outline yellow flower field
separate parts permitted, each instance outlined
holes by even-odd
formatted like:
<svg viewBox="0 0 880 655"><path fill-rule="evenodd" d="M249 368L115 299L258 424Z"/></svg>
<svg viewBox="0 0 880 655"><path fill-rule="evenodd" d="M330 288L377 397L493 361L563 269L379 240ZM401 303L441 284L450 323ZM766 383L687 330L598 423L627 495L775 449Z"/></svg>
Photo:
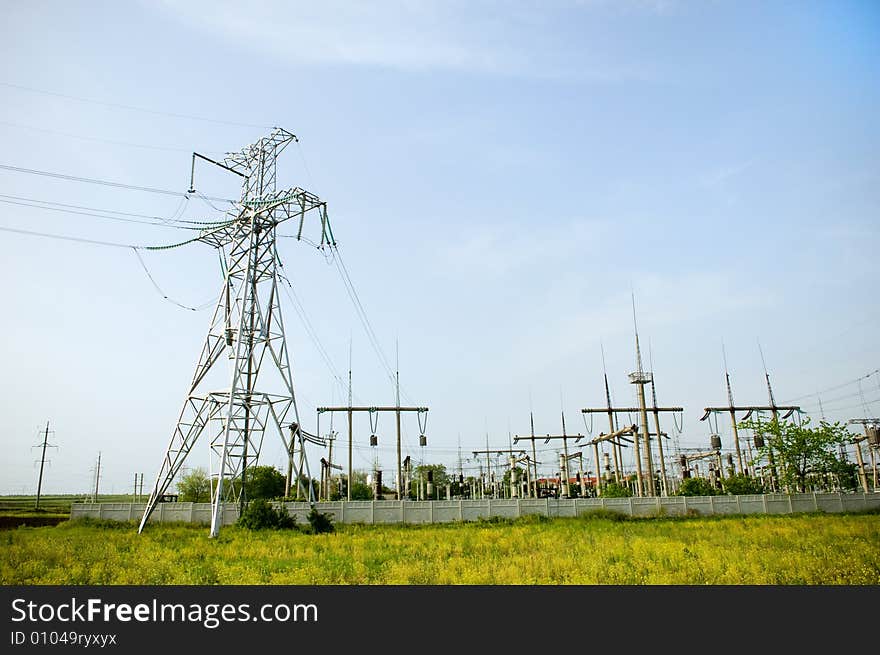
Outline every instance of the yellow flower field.
<svg viewBox="0 0 880 655"><path fill-rule="evenodd" d="M880 514L811 515L622 520L588 517L574 519L530 517L515 521L415 526L338 526L334 533L314 535L293 531L249 531L235 527L224 528L217 539L209 539L206 526L155 524L138 536L134 524L65 523L55 527L21 528L0 532L0 583L5 585L66 584L82 585L185 584L497 585L570 584L604 585L880 585Z"/></svg>

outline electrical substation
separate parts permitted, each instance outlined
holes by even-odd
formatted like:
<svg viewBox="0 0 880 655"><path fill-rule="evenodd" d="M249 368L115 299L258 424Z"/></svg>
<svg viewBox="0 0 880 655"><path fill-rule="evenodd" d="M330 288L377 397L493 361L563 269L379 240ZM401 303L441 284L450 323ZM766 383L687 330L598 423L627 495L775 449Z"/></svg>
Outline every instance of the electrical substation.
<svg viewBox="0 0 880 655"><path fill-rule="evenodd" d="M710 429L701 447L682 447L685 407L658 403L655 371L644 368L633 294L634 369L624 376L636 399L635 405L615 405L602 348L604 403L579 409L585 431L571 432L564 408L557 425L536 430L534 411L529 411L529 430L507 435L507 445L492 445L488 431L465 459L459 440L458 461L450 464L443 448L428 447L428 404L401 403L399 371L391 371L340 256L324 199L302 188L280 186L276 173L277 158L298 137L283 128L275 128L267 136L218 160L192 152L188 195L201 195L197 182L202 167L215 167L240 180L241 193L220 220L164 222L197 233L187 241L163 246L103 245L131 248L158 290L138 251L161 251L195 243L216 250L220 263L219 292L189 386L151 487L144 493L143 473L134 473L134 501L146 496L137 532L142 532L155 512L176 516L174 486L198 441L205 442L210 455L210 513L199 510L200 521L209 523L212 538L247 506L247 473L257 465L266 439L282 446L287 462L283 496L287 502L315 505L342 502L420 502L507 501L633 498L671 498L689 481L702 478L711 489L722 491L726 479L742 475L767 494L795 492L780 481L779 464L765 434L741 426L752 418L802 422L808 415L799 404L777 404L765 363L763 372L769 401L756 404L735 404L725 352L723 373L728 405L704 407L701 420ZM293 226L295 240L307 242L332 257L368 336L395 388L395 404L354 400L349 369L347 403L317 406L313 427L298 404L280 299L293 286L284 274L276 242L280 226ZM864 416L847 422L865 430L840 448L841 462L853 460L859 489L864 493L878 490L880 419ZM843 483L832 474L809 476L809 491L842 491ZM49 430L49 422L42 432L42 453L36 501L39 508ZM368 472L355 468L354 451L368 447L372 456ZM408 420L418 429L418 454L402 441ZM97 503L102 463L98 453L90 498ZM724 444L718 416L728 416L732 439ZM383 470L382 452L393 452L393 462ZM345 428L334 431L334 417L345 418ZM369 420L369 432L355 422L358 416Z"/></svg>

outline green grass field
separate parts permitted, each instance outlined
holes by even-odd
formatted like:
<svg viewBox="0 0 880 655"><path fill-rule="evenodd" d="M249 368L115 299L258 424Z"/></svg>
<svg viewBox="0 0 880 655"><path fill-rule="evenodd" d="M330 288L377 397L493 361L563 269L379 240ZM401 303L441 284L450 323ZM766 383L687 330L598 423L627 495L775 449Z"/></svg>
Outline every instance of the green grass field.
<svg viewBox="0 0 880 655"><path fill-rule="evenodd" d="M66 522L55 527L21 528L0 532L0 584L28 584L314 584L469 585L473 584L764 585L880 585L880 513L633 520L587 517L577 519L530 517L511 522L486 522L416 526L338 526L334 533L314 535L295 531L249 531L232 526L224 528L218 538L209 540L206 526L154 524L138 535L132 523Z"/></svg>

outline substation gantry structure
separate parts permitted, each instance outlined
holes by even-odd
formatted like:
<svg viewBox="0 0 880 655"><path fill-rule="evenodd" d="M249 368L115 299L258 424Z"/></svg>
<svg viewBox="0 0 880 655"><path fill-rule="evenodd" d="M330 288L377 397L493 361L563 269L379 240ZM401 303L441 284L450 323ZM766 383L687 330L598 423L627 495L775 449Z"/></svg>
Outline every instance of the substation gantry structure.
<svg viewBox="0 0 880 655"><path fill-rule="evenodd" d="M494 496L495 489L493 477L494 475L491 470L491 464L490 455L495 454L496 456L507 455L509 463L517 461L516 455L525 456L525 451L511 448L507 449L492 449L489 448L481 450L476 450L472 451L473 456L476 460L481 455L486 454L486 479L482 481L484 494L487 486L491 488ZM514 466L511 464L511 482L514 475Z"/></svg>
<svg viewBox="0 0 880 655"><path fill-rule="evenodd" d="M774 421L785 420L796 412L801 413L801 407L794 405L781 406L776 404L769 375L765 367L765 378L769 400L769 405L735 405L725 357L725 378L728 401L728 407L706 407L700 421L707 421L713 414L722 413L728 413L731 419L738 469L739 473L746 474L747 470L743 463L738 430L737 412L745 412L739 422L748 420L754 412L762 412L769 411ZM771 470L772 484L775 489L778 485L778 478L773 450L768 448L768 460ZM763 447L764 443L763 435L755 435L755 442L757 447Z"/></svg>
<svg viewBox="0 0 880 655"><path fill-rule="evenodd" d="M535 442L540 439L546 444L553 440L562 440L563 444L563 453L559 454L560 474L561 481L560 490L562 497L569 497L569 460L579 455L577 454L569 455L568 448L568 442L571 438L576 441L584 437L581 433L572 435L566 432L564 411L561 416L562 418L562 435L553 435L549 434L536 436L534 433L534 422L532 413L530 413L531 435L516 435L512 438L514 444L521 440L526 441L531 441L533 453L533 461L535 461L535 467L537 467L535 447ZM537 485L537 469L535 469L534 485ZM536 486L535 488L535 496L537 496Z"/></svg>
<svg viewBox="0 0 880 655"><path fill-rule="evenodd" d="M403 461L401 457L401 414L415 412L418 418L420 431L420 446L424 447L427 443L425 432L429 407L401 406L398 398L397 404L393 406L354 406L350 403L346 406L324 407L317 407L318 422L322 413L347 412L348 422L348 470L347 499L351 500L353 473L353 414L367 412L370 417L371 426L370 445L375 447L378 442L377 428L379 413L394 413L396 418L396 441L397 463L396 488L396 500L403 499L402 487L403 483Z"/></svg>
<svg viewBox="0 0 880 655"><path fill-rule="evenodd" d="M218 250L223 279L216 307L181 410L137 532L141 531L201 435L209 432L212 482L210 536L217 537L223 520L223 503L239 499L243 507L246 470L257 462L266 433L278 435L291 459L294 449L283 428L292 422L301 426L278 292L279 258L276 246L276 228L287 221L298 221L296 239L302 239L306 218L314 216L320 227L320 247L335 245L324 200L300 187L276 189L276 162L279 154L298 137L283 128L274 128L270 134L218 161L193 152L190 192L195 193L194 183L196 159L206 161L242 178L241 199L233 204L222 221L207 222L195 240ZM305 431L293 429L291 438L298 441L306 477L311 479L305 456ZM225 386L211 388L207 385L218 373ZM224 375L219 369L221 360L230 364ZM315 500L309 483L309 500ZM241 479L237 490L232 481ZM304 472L296 470L297 479Z"/></svg>

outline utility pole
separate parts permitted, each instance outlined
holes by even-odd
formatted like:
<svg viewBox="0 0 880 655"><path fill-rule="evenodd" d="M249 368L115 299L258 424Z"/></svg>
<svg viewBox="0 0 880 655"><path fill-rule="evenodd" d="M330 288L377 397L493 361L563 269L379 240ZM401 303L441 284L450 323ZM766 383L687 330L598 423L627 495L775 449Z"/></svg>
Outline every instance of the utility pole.
<svg viewBox="0 0 880 655"><path fill-rule="evenodd" d="M863 418L861 419L851 419L846 423L863 425L865 430L865 435L851 439L856 448L856 455L859 472L859 477L862 488L865 493L869 492L865 463L862 456L861 445L861 441L867 441L870 456L872 461L873 477L873 486L876 491L878 484L878 473L874 451L880 446L880 418Z"/></svg>
<svg viewBox="0 0 880 655"><path fill-rule="evenodd" d="M309 488L307 493L303 488L302 471L305 460L305 450L304 446L306 442L314 444L322 447L328 445L323 438L305 431L295 422L289 425L290 436L289 441L290 447L287 474L285 484L285 497L290 496L290 492L293 482L293 475L296 471L296 497L299 498L301 494L311 501L312 493L311 477L308 480ZM299 457L299 464L293 464L297 454L296 445L300 446L298 453Z"/></svg>
<svg viewBox="0 0 880 655"><path fill-rule="evenodd" d="M57 447L48 443L49 427L49 422L47 419L43 442L34 447L42 447L42 452L40 462L40 468L38 480L35 509L39 509L44 468L46 460L46 451L47 447L52 447Z"/></svg>
<svg viewBox="0 0 880 655"><path fill-rule="evenodd" d="M99 451L98 455L97 460L94 493L94 502L98 502L99 485L101 464L101 454Z"/></svg>
<svg viewBox="0 0 880 655"><path fill-rule="evenodd" d="M609 431L613 433L615 430L615 420L606 366L604 350L604 346L601 346L602 360L605 391L607 410L609 422ZM613 456L615 471L615 482L620 483L621 479L622 459L622 444L616 441L610 441Z"/></svg>
<svg viewBox="0 0 880 655"><path fill-rule="evenodd" d="M641 418L641 431L645 442L644 467L647 471L648 479L646 488L643 484L643 467L639 455L639 440L638 435L634 435L635 458L636 460L639 495L655 496L653 466L652 462L648 422L644 389L645 384L652 382L653 378L652 373L643 371L639 342L639 338L636 320L636 313L633 293L632 303L637 366L637 370L628 376L631 384L637 385L639 408L639 414Z"/></svg>

